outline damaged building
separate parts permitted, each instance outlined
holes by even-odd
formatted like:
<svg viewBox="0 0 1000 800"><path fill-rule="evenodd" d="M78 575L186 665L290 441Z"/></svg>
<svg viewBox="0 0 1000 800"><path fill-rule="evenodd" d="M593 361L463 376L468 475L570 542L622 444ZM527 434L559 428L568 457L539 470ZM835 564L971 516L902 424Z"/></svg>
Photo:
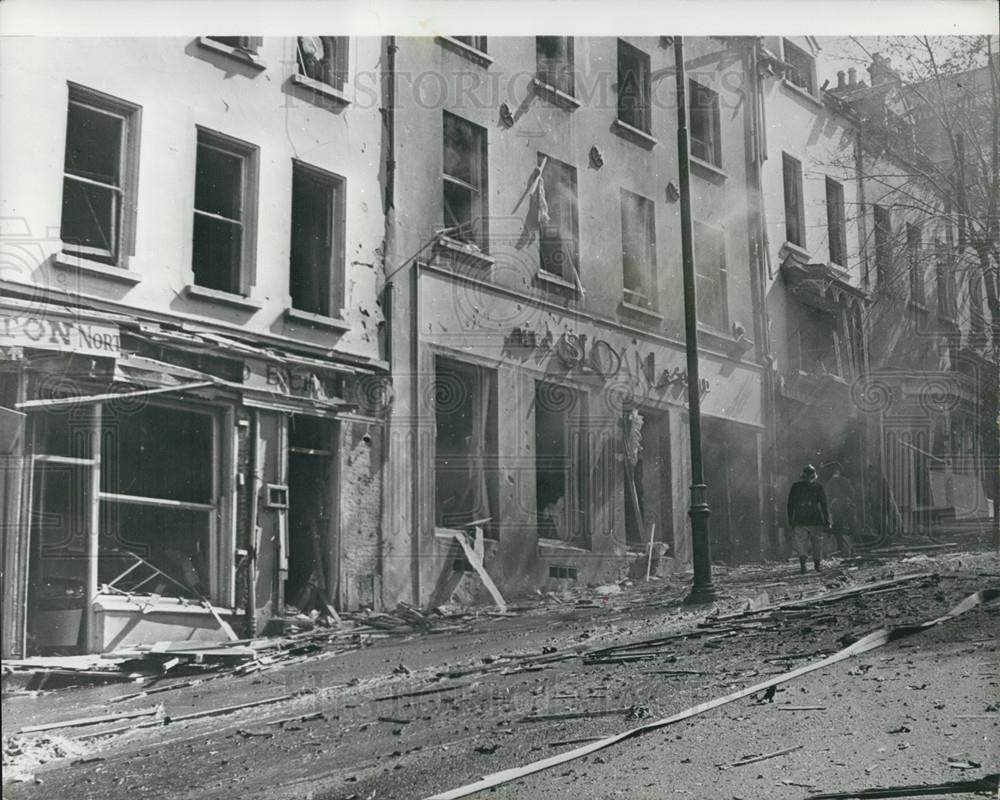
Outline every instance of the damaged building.
<svg viewBox="0 0 1000 800"><path fill-rule="evenodd" d="M40 62L29 40L5 42L4 114L35 122L4 129L3 296L0 300L0 399L3 435L3 655L104 651L142 641L216 639L227 626L249 633L266 631L289 614L369 603L378 592L381 428L373 409L385 371L379 343L383 224L377 166L382 124L376 108L355 102L346 71L379 69L379 43L376 39L203 37L192 39L78 39L59 42L59 59Z"/></svg>

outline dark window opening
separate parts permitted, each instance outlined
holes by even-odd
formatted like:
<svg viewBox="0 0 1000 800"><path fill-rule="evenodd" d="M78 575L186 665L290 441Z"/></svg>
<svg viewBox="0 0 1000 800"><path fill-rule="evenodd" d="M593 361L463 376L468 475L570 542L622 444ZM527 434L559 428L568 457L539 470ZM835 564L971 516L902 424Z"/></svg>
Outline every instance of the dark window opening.
<svg viewBox="0 0 1000 800"><path fill-rule="evenodd" d="M487 248L487 207L486 134L485 129L445 111L443 118L443 193L444 225L449 237L477 246L485 252Z"/></svg>
<svg viewBox="0 0 1000 800"><path fill-rule="evenodd" d="M553 87L562 92L573 97L575 93L574 56L574 42L572 37L540 36L536 38L536 59L538 79L543 83Z"/></svg>
<svg viewBox="0 0 1000 800"><path fill-rule="evenodd" d="M497 538L499 529L497 444L496 373L492 370L440 357L435 360L435 524L440 527L460 529L473 522L489 518L489 522L479 524L487 537Z"/></svg>
<svg viewBox="0 0 1000 800"><path fill-rule="evenodd" d="M690 107L690 151L692 156L718 167L722 166L721 131L721 115L718 93L692 80L689 81Z"/></svg>
<svg viewBox="0 0 1000 800"><path fill-rule="evenodd" d="M487 52L487 36L455 36L450 38L452 38L470 47L483 53Z"/></svg>
<svg viewBox="0 0 1000 800"><path fill-rule="evenodd" d="M804 210L802 167L799 161L786 153L782 155L786 241L802 248L806 248L806 238Z"/></svg>
<svg viewBox="0 0 1000 800"><path fill-rule="evenodd" d="M539 208L540 268L545 271L569 280L575 279L578 268L577 174L575 168L539 153L538 158L539 169L544 167L539 184L538 205L544 198L547 214Z"/></svg>
<svg viewBox="0 0 1000 800"><path fill-rule="evenodd" d="M668 429L663 415L636 411L634 416L630 413L625 415L623 423L627 442L635 442L626 449L624 463L624 497L626 533L626 543L633 548L648 547L651 535L654 541L669 541L671 526Z"/></svg>
<svg viewBox="0 0 1000 800"><path fill-rule="evenodd" d="M584 400L578 392L566 386L540 381L535 384L535 449L536 509L539 538L559 540L575 546L590 548L587 508L589 463L586 432L581 424L584 413Z"/></svg>
<svg viewBox="0 0 1000 800"><path fill-rule="evenodd" d="M624 299L628 302L650 308L655 307L656 292L655 288L655 226L653 202L636 194L623 190L621 194L622 254Z"/></svg>
<svg viewBox="0 0 1000 800"><path fill-rule="evenodd" d="M347 81L349 37L315 36L303 36L297 38L297 67L300 74L338 89L343 89Z"/></svg>
<svg viewBox="0 0 1000 800"><path fill-rule="evenodd" d="M334 316L339 310L335 295L337 259L336 246L341 203L342 181L316 172L296 163L293 168L291 220L290 266L289 277L292 308L325 316Z"/></svg>
<svg viewBox="0 0 1000 800"><path fill-rule="evenodd" d="M926 301L925 281L924 277L922 255L922 231L919 225L907 223L906 228L906 239L911 299L915 303L923 305Z"/></svg>
<svg viewBox="0 0 1000 800"><path fill-rule="evenodd" d="M892 228L891 215L889 210L883 206L875 205L873 209L874 225L874 239L876 283L886 281L889 277L893 257Z"/></svg>
<svg viewBox="0 0 1000 800"><path fill-rule="evenodd" d="M650 63L649 55L625 42L618 40L618 117L622 122L647 133L651 131L650 112L651 86Z"/></svg>
<svg viewBox="0 0 1000 800"><path fill-rule="evenodd" d="M826 203L830 261L838 266L847 267L847 249L844 192L842 184L828 177L826 177Z"/></svg>
<svg viewBox="0 0 1000 800"><path fill-rule="evenodd" d="M237 294L242 292L243 271L247 216L246 194L249 153L247 149L235 145L200 130L198 137L195 190L193 249L192 263L195 284L207 288Z"/></svg>
<svg viewBox="0 0 1000 800"><path fill-rule="evenodd" d="M725 331L727 327L728 315L726 289L727 273L724 230L696 222L694 226L695 242L697 306L699 322L720 331Z"/></svg>
<svg viewBox="0 0 1000 800"><path fill-rule="evenodd" d="M846 377L845 361L851 354L843 349L842 331L836 315L807 305L796 304L791 315L791 369L810 374L827 374Z"/></svg>
<svg viewBox="0 0 1000 800"><path fill-rule="evenodd" d="M788 65L785 72L785 78L794 85L805 90L810 94L815 94L814 65L814 58L804 50L785 40L784 45L784 60Z"/></svg>
<svg viewBox="0 0 1000 800"><path fill-rule="evenodd" d="M123 206L125 198L125 176L126 142L128 134L128 115L119 111L101 107L71 90L67 119L61 225L61 238L66 248L89 258L109 264L118 264L123 248Z"/></svg>
<svg viewBox="0 0 1000 800"><path fill-rule="evenodd" d="M578 572L578 568L556 565L549 565L549 577L554 578L572 580L577 580Z"/></svg>

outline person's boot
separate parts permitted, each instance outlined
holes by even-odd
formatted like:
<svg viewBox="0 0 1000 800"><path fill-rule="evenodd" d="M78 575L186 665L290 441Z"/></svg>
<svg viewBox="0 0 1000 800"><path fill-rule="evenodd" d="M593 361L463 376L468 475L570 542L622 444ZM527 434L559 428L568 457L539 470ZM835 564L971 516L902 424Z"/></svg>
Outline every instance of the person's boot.
<svg viewBox="0 0 1000 800"><path fill-rule="evenodd" d="M804 575L807 571L806 564L807 559L803 556L799 558L800 566L800 573Z"/></svg>
<svg viewBox="0 0 1000 800"><path fill-rule="evenodd" d="M814 568L816 572L822 571L821 570L821 563L820 559L814 559ZM805 569L803 565L803 572L804 570Z"/></svg>

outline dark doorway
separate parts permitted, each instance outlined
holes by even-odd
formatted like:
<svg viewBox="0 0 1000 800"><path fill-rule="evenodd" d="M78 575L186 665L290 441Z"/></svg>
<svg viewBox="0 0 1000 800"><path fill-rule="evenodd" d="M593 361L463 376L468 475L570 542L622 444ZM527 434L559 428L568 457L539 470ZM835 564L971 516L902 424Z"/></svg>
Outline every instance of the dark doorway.
<svg viewBox="0 0 1000 800"><path fill-rule="evenodd" d="M626 458L624 473L626 544L631 548L645 548L649 545L651 531L653 531L653 541L672 541L671 485L669 451L669 435L666 416L640 409L641 427L640 447L634 465ZM631 421L631 415L627 414L624 421L626 436L635 423ZM632 495L632 482L635 486L635 499ZM639 514L635 513L638 504Z"/></svg>
<svg viewBox="0 0 1000 800"><path fill-rule="evenodd" d="M705 417L702 422L702 444L705 481L708 487L711 516L709 520L713 560L733 564L759 560L761 552L760 538L762 526L759 495L760 489L758 466L757 437L754 430L738 423Z"/></svg>
<svg viewBox="0 0 1000 800"><path fill-rule="evenodd" d="M336 423L332 420L295 414L289 421L288 473L288 571L284 589L285 603L304 613L323 608L328 603L332 605L336 596L336 576L331 574L330 554L333 547L333 523L336 441Z"/></svg>

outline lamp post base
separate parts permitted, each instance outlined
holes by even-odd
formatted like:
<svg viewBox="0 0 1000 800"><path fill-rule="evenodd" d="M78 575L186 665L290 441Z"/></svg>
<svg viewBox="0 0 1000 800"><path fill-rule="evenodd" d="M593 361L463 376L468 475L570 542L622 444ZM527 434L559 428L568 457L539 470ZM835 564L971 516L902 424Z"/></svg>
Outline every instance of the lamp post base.
<svg viewBox="0 0 1000 800"><path fill-rule="evenodd" d="M714 603L717 599L717 593L713 584L708 584L707 586L693 587L691 591L684 600L683 604L687 606L694 605L701 605Z"/></svg>

